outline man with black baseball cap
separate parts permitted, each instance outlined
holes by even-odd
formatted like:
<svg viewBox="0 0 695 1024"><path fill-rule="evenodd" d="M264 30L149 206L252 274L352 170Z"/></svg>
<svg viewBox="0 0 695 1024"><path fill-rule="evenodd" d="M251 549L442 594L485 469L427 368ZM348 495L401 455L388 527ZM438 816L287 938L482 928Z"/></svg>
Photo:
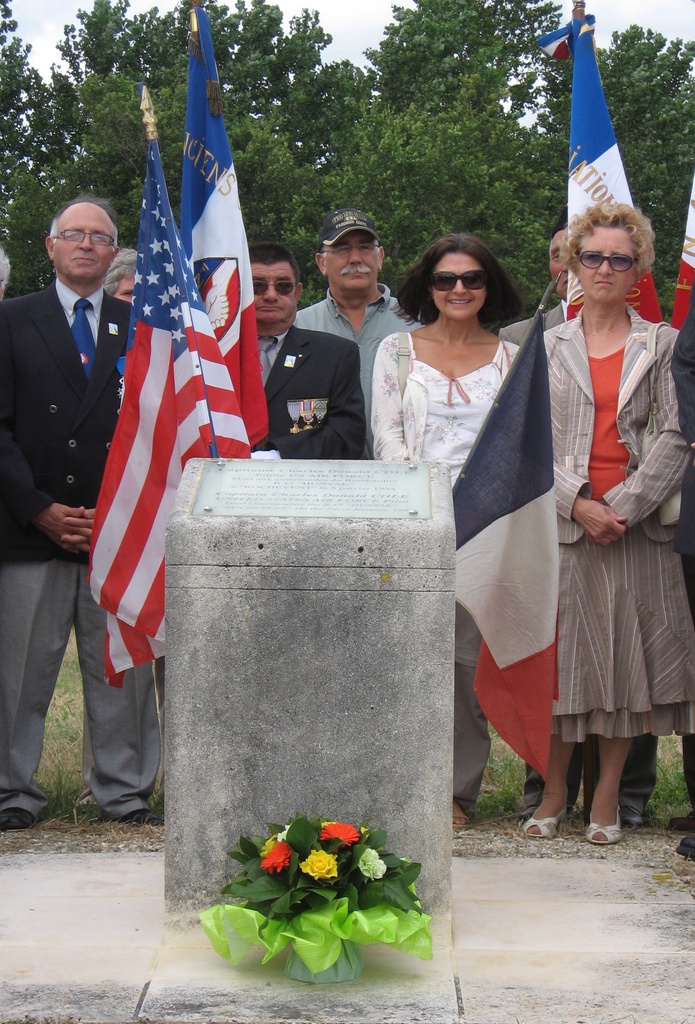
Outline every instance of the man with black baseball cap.
<svg viewBox="0 0 695 1024"><path fill-rule="evenodd" d="M354 340L360 348L360 374L367 415L367 455L372 455L371 411L372 375L374 359L380 342L389 334L405 330L407 321L396 314L397 304L388 287L377 280L385 256L374 222L366 213L352 207L335 210L326 217L319 232L316 260L318 267L327 278L329 285L325 299L298 312L295 325L304 329L327 332Z"/></svg>

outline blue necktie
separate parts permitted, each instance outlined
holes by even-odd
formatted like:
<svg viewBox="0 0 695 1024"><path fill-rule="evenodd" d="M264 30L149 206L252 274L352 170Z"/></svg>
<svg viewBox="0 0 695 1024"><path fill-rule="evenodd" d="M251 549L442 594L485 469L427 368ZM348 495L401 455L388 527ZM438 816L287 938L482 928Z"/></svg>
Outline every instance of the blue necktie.
<svg viewBox="0 0 695 1024"><path fill-rule="evenodd" d="M91 327L86 314L87 309L92 309L92 304L86 298L79 298L74 305L74 319L71 329L86 376L90 378L95 356L95 343Z"/></svg>

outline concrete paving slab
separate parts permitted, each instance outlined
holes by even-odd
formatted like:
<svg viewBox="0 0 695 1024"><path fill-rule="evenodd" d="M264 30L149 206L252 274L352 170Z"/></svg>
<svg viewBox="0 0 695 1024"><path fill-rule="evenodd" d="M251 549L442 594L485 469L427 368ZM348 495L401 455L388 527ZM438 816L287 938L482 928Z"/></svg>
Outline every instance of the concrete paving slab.
<svg viewBox="0 0 695 1024"><path fill-rule="evenodd" d="M0 1019L5 1020L27 1016L77 1019L112 1024L131 1020L155 965L163 933L163 858L161 854L103 854L81 855L10 855L0 858Z"/></svg>
<svg viewBox="0 0 695 1024"><path fill-rule="evenodd" d="M236 969L213 952L201 930L175 944L164 943L163 854L120 853L67 855L19 854L0 857L0 1022L30 1017L58 1022L72 1017L86 1024L114 1024L145 1019L183 1024L212 1020L242 1024L416 1024L695 1024L695 907L686 886L671 872L623 861L463 858L453 859L454 957L440 934L434 962L423 962L377 945L366 951L364 976L352 985L306 986L284 979L282 956L262 967L256 950Z"/></svg>
<svg viewBox="0 0 695 1024"><path fill-rule="evenodd" d="M692 898L685 885L671 872L620 862L501 860L467 858L453 861L453 927L455 955L466 1024L609 1024L695 1024L695 916Z"/></svg>
<svg viewBox="0 0 695 1024"><path fill-rule="evenodd" d="M421 961L378 944L366 950L363 976L350 984L308 985L290 981L283 973L286 956L282 954L262 966L260 950L252 950L236 969L208 948L177 946L163 949L140 1011L141 1020L198 1022L211 1020L239 1024L326 1024L339 1021L343 1024L402 1024L407 1021L435 1024L457 1024L460 1020L450 943L440 941L435 948L433 961Z"/></svg>

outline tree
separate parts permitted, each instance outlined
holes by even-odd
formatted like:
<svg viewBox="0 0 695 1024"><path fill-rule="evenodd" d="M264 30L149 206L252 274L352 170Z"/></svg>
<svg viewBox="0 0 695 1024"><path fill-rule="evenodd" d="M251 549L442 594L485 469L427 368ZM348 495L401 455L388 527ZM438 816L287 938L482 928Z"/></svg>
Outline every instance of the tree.
<svg viewBox="0 0 695 1024"><path fill-rule="evenodd" d="M606 98L634 202L649 216L655 229L657 258L653 274L664 312L672 308L695 163L695 79L693 75L695 44L677 39L669 43L660 35L633 24L626 32L613 34L611 48L599 53L599 64Z"/></svg>
<svg viewBox="0 0 695 1024"><path fill-rule="evenodd" d="M368 50L367 55L375 70L375 85L381 97L397 110L414 104L421 110L441 110L456 96L462 75L478 74L483 79L489 72L494 81L500 73L507 83L508 94L503 97L510 111L517 118L536 108L536 91L542 63L542 53L535 43L536 37L558 25L560 6L552 0L416 0L415 9L394 7L394 22L386 28L385 37L377 49Z"/></svg>

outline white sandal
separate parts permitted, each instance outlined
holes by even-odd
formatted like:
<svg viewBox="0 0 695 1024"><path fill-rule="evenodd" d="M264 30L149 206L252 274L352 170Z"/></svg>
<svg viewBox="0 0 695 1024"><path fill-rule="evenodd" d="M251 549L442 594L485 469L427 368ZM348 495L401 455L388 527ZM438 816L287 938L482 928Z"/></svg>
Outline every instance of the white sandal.
<svg viewBox="0 0 695 1024"><path fill-rule="evenodd" d="M619 809L616 813L616 820L615 824L604 826L591 822L587 828L586 833L586 837L589 842L596 845L612 845L618 843L621 839L621 829L620 814ZM597 838L602 835L605 838Z"/></svg>
<svg viewBox="0 0 695 1024"><path fill-rule="evenodd" d="M538 819L534 815L522 824L522 831L531 838L541 839L554 838L557 834L559 825L566 818L566 808L564 808L557 816ZM540 831L537 833L532 833L528 830L535 825Z"/></svg>

